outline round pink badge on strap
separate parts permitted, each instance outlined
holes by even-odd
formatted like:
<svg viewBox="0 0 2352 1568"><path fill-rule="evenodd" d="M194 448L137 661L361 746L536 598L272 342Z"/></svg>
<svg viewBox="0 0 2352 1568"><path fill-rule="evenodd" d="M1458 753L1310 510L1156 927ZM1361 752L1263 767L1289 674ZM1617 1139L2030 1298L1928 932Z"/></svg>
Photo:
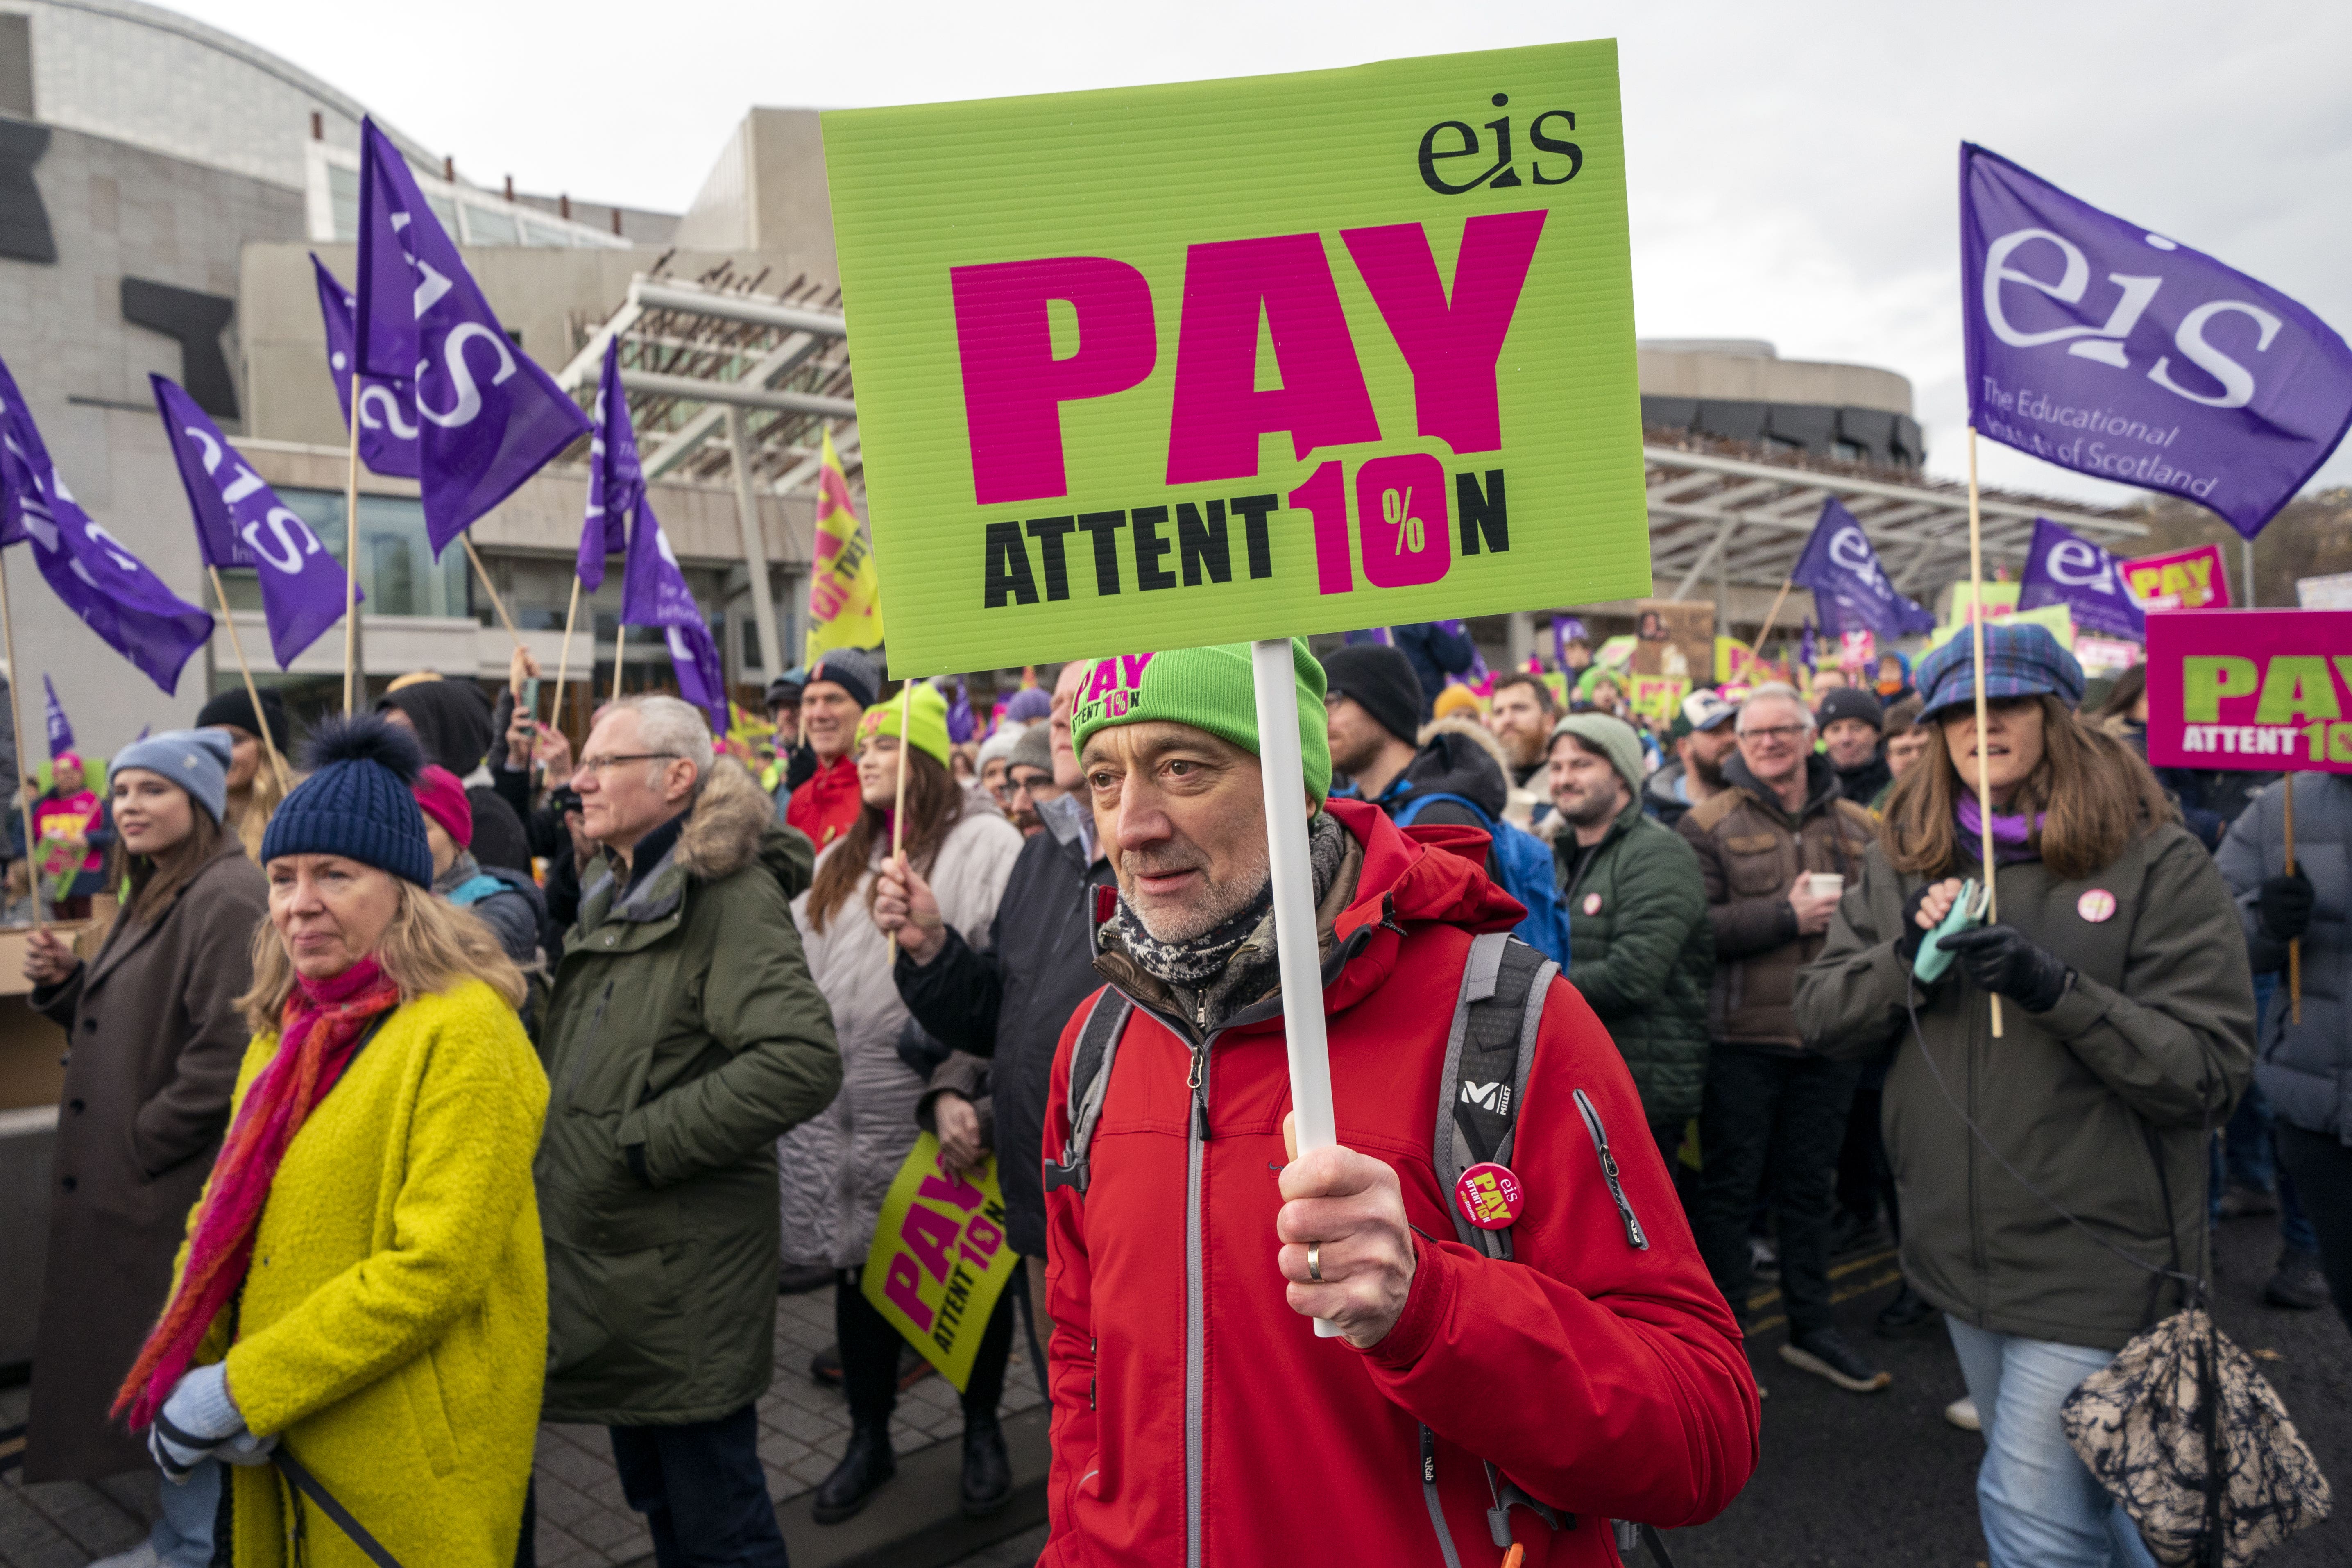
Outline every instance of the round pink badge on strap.
<svg viewBox="0 0 2352 1568"><path fill-rule="evenodd" d="M1601 897L1597 893L1590 893L1582 901L1582 910L1588 916L1597 915L1602 904Z"/></svg>
<svg viewBox="0 0 2352 1568"><path fill-rule="evenodd" d="M2115 894L2107 889L2094 888L2084 892L2077 900L2077 913L2084 921L2093 923L2105 922L2116 913L2117 902Z"/></svg>
<svg viewBox="0 0 2352 1568"><path fill-rule="evenodd" d="M1512 1226L1522 1209L1523 1193L1518 1178L1507 1167L1493 1163L1482 1163L1467 1168L1457 1180L1454 1190L1456 1205L1472 1226L1495 1231Z"/></svg>

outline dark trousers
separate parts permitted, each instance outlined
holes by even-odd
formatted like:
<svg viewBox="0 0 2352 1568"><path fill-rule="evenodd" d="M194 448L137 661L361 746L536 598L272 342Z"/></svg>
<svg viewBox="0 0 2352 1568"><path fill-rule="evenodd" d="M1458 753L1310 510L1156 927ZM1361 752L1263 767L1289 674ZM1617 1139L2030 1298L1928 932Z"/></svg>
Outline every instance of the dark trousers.
<svg viewBox="0 0 2352 1568"><path fill-rule="evenodd" d="M2322 1269L2336 1308L2352 1328L2352 1152L2334 1134L2315 1133L2280 1120L2274 1129L2276 1157L2293 1181L2316 1237Z"/></svg>
<svg viewBox="0 0 2352 1568"><path fill-rule="evenodd" d="M672 1426L612 1426L609 1430L622 1489L630 1508L646 1515L654 1543L656 1568L788 1568L788 1561L757 1445L756 1406L749 1405L714 1421Z"/></svg>
<svg viewBox="0 0 2352 1568"><path fill-rule="evenodd" d="M1694 1218L1695 1235L1715 1283L1744 1322L1751 1283L1748 1220L1760 1191L1769 1204L1775 1226L1782 1298L1793 1338L1832 1326L1828 1273L1828 1230L1834 1203L1835 1168L1859 1068L1810 1055L1782 1055L1717 1044L1711 1054L1701 1121L1702 1179Z"/></svg>
<svg viewBox="0 0 2352 1568"><path fill-rule="evenodd" d="M1884 1208L1892 1236L1900 1239L1899 1203L1882 1132L1884 1070L1868 1075L1853 1095L1838 1156L1835 1183L1836 1210L1874 1220Z"/></svg>
<svg viewBox="0 0 2352 1568"><path fill-rule="evenodd" d="M899 1351L905 1340L898 1330L864 1298L856 1271L845 1271L835 1289L836 1329L844 1372L845 1393L854 1419L860 1423L888 1420L897 1400ZM976 1415L992 1419L1000 1404L1013 1342L1015 1290L1010 1285L999 1297L978 1347L970 1379L961 1399L967 1423Z"/></svg>

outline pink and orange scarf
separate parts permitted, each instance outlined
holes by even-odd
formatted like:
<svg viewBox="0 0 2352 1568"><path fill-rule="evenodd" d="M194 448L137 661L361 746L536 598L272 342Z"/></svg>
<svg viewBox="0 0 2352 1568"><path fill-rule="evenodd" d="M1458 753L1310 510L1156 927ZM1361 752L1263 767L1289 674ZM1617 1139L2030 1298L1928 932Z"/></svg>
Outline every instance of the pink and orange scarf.
<svg viewBox="0 0 2352 1568"><path fill-rule="evenodd" d="M243 1283L248 1269L260 1218L281 1160L310 1115L339 1079L373 1018L398 1005L398 988L372 957L323 982L299 979L282 1011L279 1051L253 1082L217 1159L191 1242L187 1264L178 1286L118 1394L112 1412L136 1428L149 1425L184 1373L209 1329Z"/></svg>

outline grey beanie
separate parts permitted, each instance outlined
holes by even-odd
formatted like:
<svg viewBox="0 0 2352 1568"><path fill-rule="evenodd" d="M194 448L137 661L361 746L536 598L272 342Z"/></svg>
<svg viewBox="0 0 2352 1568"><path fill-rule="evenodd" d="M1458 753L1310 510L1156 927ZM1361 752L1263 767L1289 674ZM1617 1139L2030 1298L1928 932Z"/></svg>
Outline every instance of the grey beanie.
<svg viewBox="0 0 2352 1568"><path fill-rule="evenodd" d="M1595 710L1564 716L1555 726L1551 735L1554 740L1564 734L1575 736L1580 743L1609 760L1625 782L1630 792L1639 800L1644 784L1643 753L1640 740L1631 726L1614 716Z"/></svg>
<svg viewBox="0 0 2352 1568"><path fill-rule="evenodd" d="M1040 722L1031 725L1018 739L1009 757L1009 766L1024 766L1042 771L1051 775L1054 770L1049 723Z"/></svg>
<svg viewBox="0 0 2352 1568"><path fill-rule="evenodd" d="M226 813L226 773L232 759L232 741L218 728L167 731L131 743L110 760L108 769L110 779L129 768L154 773L181 788L218 823Z"/></svg>
<svg viewBox="0 0 2352 1568"><path fill-rule="evenodd" d="M979 747L975 765L983 771L991 762L1003 761L1009 763L1025 730L1025 726L1008 724L1002 726Z"/></svg>

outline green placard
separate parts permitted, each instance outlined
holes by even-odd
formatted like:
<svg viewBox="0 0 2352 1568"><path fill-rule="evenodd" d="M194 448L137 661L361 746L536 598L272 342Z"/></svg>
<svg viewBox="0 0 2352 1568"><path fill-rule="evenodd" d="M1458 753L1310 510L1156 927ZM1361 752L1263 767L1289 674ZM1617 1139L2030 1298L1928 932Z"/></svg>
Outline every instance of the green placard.
<svg viewBox="0 0 2352 1568"><path fill-rule="evenodd" d="M1616 46L1606 40L1396 61L1336 71L824 114L824 133L892 674L925 674L1467 616L1650 593Z"/></svg>

